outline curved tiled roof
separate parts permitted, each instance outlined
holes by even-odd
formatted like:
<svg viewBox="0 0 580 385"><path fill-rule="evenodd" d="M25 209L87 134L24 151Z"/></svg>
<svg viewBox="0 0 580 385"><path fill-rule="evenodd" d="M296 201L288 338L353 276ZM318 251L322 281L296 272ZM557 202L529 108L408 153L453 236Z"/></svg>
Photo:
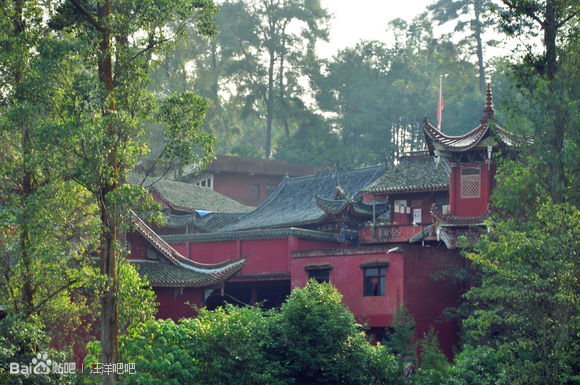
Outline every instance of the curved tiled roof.
<svg viewBox="0 0 580 385"><path fill-rule="evenodd" d="M445 190L449 188L449 173L446 167L441 166L437 167L433 157L429 155L413 155L399 159L399 163L392 168L385 171L381 177L364 188L363 191L373 193L387 193L417 191L422 191Z"/></svg>
<svg viewBox="0 0 580 385"><path fill-rule="evenodd" d="M150 178L146 178L143 186L157 193L162 200L170 207L175 210L192 212L195 210L204 210L223 213L246 213L254 209L254 207L246 206L207 187L202 187L192 184L164 179ZM144 177L134 173L130 173L127 178L129 183L134 184L140 184Z"/></svg>
<svg viewBox="0 0 580 385"><path fill-rule="evenodd" d="M177 266L159 261L139 260L132 260L130 261L140 274L146 277L152 287L200 287L216 285L221 283L226 280L230 276L223 276L218 279L211 275L201 272L187 269Z"/></svg>
<svg viewBox="0 0 580 385"><path fill-rule="evenodd" d="M411 237L408 241L410 243L414 243L420 241L422 241L429 237L434 235L435 225L434 223L426 227Z"/></svg>
<svg viewBox="0 0 580 385"><path fill-rule="evenodd" d="M163 261L157 261L157 265L145 265L145 263L154 263L146 260L129 260L143 270L142 273L146 274L153 286L178 286L201 287L220 283L226 280L244 267L246 260L242 259L235 261L228 260L218 264L206 264L198 263L187 258L182 255L174 249L161 237L142 221L134 212L129 213L137 231L163 256Z"/></svg>
<svg viewBox="0 0 580 385"><path fill-rule="evenodd" d="M376 179L384 170L384 165L379 165L347 171L334 172L329 170L310 176L291 178L284 179L277 188L258 208L242 217L239 222L223 227L222 231L233 231L270 228L284 228L316 223L327 214L317 206L316 196L327 199L333 199L339 185L347 195L354 196L365 186Z"/></svg>
<svg viewBox="0 0 580 385"><path fill-rule="evenodd" d="M199 219L198 219L195 225L199 231L204 232L212 232L217 231L227 225L233 224L238 222L239 220L245 213L211 213Z"/></svg>
<svg viewBox="0 0 580 385"><path fill-rule="evenodd" d="M506 147L512 147L516 144L511 136L497 124L489 125L489 120L494 114L492 94L490 85L488 84L486 100L486 104L483 111L484 113L479 125L469 132L461 136L450 136L446 135L436 128L424 118L423 127L426 143L430 153L433 155L435 150L440 150L450 152L464 152L472 149L481 144L486 145L500 144ZM488 136L493 141L482 143Z"/></svg>
<svg viewBox="0 0 580 385"><path fill-rule="evenodd" d="M358 201L348 200L340 200L326 199L316 195L316 203L319 208L328 214L335 215L339 214L346 211L349 211L356 214L364 216L372 216L372 206L364 204Z"/></svg>
<svg viewBox="0 0 580 385"><path fill-rule="evenodd" d="M468 217L462 216L444 215L437 209L434 204L431 208L431 216L442 225L466 226L475 225L482 225L486 219L491 215L488 211L485 215L478 216L472 216Z"/></svg>
<svg viewBox="0 0 580 385"><path fill-rule="evenodd" d="M163 227L172 228L181 228L187 226L187 225L196 223L198 221L196 213L190 214L173 214L168 212L164 212L163 214L165 218L166 222L164 223Z"/></svg>
<svg viewBox="0 0 580 385"><path fill-rule="evenodd" d="M254 240L277 239L284 239L290 237L296 237L302 239L306 239L331 242L339 242L340 240L337 234L305 229L295 228L287 228L267 229L238 231L205 233L189 234L163 235L162 238L166 241L172 243L181 243L185 242L198 243L218 242L240 240Z"/></svg>

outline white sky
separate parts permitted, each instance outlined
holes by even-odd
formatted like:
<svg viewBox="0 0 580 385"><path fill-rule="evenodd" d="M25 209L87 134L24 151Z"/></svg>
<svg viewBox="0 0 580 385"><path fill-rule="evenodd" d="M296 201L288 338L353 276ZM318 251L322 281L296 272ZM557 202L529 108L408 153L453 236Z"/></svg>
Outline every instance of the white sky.
<svg viewBox="0 0 580 385"><path fill-rule="evenodd" d="M330 31L330 43L318 43L317 50L320 57L331 57L340 49L354 46L361 40L372 40L386 41L388 37L386 30L388 21L396 18L400 18L410 21L417 15L426 10L427 5L432 3L436 0L321 0L322 7L326 9L334 16L331 20Z"/></svg>

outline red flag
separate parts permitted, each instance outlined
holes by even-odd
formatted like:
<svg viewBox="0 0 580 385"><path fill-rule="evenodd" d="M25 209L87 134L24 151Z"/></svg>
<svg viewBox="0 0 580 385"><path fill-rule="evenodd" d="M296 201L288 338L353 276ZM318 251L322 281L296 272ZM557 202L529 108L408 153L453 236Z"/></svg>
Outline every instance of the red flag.
<svg viewBox="0 0 580 385"><path fill-rule="evenodd" d="M442 111L444 107L443 101L442 90L442 76L440 76L440 85L439 100L437 113L437 117L438 123L437 127L440 131L441 128L442 112Z"/></svg>

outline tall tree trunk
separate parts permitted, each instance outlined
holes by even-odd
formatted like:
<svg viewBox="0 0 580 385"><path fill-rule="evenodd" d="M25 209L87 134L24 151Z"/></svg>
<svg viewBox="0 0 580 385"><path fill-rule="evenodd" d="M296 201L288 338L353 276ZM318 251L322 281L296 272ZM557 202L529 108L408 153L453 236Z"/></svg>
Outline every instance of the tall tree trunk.
<svg viewBox="0 0 580 385"><path fill-rule="evenodd" d="M211 88L211 96L217 108L218 105L219 76L218 71L217 44L214 38L210 41L211 63L211 67L213 75L212 83Z"/></svg>
<svg viewBox="0 0 580 385"><path fill-rule="evenodd" d="M287 117L288 112L287 109L287 105L285 96L284 75L284 65L285 57L284 48L286 45L286 39L284 38L282 42L282 50L280 60L279 80L280 96L280 105L284 110L281 114L283 118L283 122L285 130L286 137L290 137L289 127Z"/></svg>
<svg viewBox="0 0 580 385"><path fill-rule="evenodd" d="M109 165L114 171L113 178L104 178L113 181L105 183L101 188L100 195L100 206L102 226L100 257L100 265L101 273L109 279L108 289L101 299L101 328L101 364L116 364L118 360L118 309L117 286L117 259L116 250L117 228L117 216L116 209L108 200L107 195L116 189L118 180L117 147L118 134L114 126L110 126L108 134L113 144L110 152ZM99 79L105 87L108 106L105 107L105 115L115 111L114 88L112 67L111 36L109 25L109 18L111 14L110 0L105 0L104 3L99 3L98 10L98 22L103 29L99 44L99 50L98 67ZM112 385L116 379L116 374L102 374L102 385Z"/></svg>
<svg viewBox="0 0 580 385"><path fill-rule="evenodd" d="M266 99L267 121L265 151L266 158L270 158L271 152L271 137L272 133L273 111L274 87L274 52L272 48L270 48L269 56L268 83L267 95Z"/></svg>
<svg viewBox="0 0 580 385"><path fill-rule="evenodd" d="M552 112L552 116L549 129L550 129L549 138L550 149L554 153L549 157L551 173L550 187L552 199L556 203L560 203L564 201L563 192L565 184L566 184L562 159L562 154L564 138L564 116L558 101L558 92L555 82L557 67L556 39L558 24L555 0L548 0L546 4L546 10L544 23L543 27L544 31L544 43L546 51L546 66L545 70L549 89L549 94L548 109Z"/></svg>
<svg viewBox="0 0 580 385"><path fill-rule="evenodd" d="M34 313L34 290L32 266L32 258L29 252L30 246L30 237L27 214L28 215L27 205L29 198L33 193L32 176L29 166L30 158L30 134L28 120L25 116L20 122L22 160L21 189L20 201L21 219L19 226L19 235L20 257L22 265L23 282L22 293L22 300L24 313L27 318ZM13 33L16 38L25 32L26 24L23 15L25 0L16 0L14 3L15 10L13 24ZM20 52L17 59L14 64L14 85L16 89L21 82L24 69L25 58L26 52Z"/></svg>
<svg viewBox="0 0 580 385"><path fill-rule="evenodd" d="M478 63L479 77L480 87L480 91L485 97L486 91L486 85L485 72L483 52L482 35L481 13L482 9L482 0L475 0L474 5L474 10L475 16L473 29L477 47L476 45Z"/></svg>

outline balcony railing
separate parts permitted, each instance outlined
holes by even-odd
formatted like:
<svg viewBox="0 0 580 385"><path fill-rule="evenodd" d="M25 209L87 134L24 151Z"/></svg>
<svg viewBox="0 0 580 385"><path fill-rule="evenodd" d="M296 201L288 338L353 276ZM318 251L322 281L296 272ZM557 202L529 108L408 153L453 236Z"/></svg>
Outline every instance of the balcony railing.
<svg viewBox="0 0 580 385"><path fill-rule="evenodd" d="M387 224L381 223L373 224L371 223L359 228L359 243L364 244L391 243L402 242L407 242L414 236L418 234L432 224L419 224L415 225L411 224ZM425 238L425 240L435 239L435 236L429 233Z"/></svg>

